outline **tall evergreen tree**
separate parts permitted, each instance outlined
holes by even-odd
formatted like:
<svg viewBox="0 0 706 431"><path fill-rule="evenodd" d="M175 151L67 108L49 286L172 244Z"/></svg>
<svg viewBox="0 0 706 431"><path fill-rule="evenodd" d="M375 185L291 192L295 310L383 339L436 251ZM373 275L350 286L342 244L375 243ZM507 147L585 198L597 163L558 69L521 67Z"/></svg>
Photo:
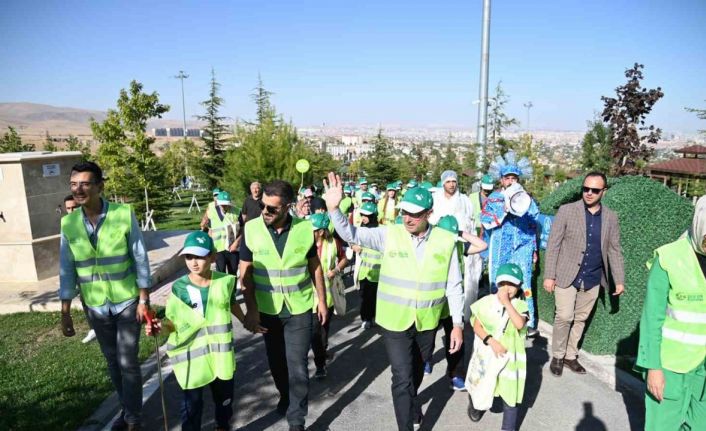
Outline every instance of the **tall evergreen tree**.
<svg viewBox="0 0 706 431"><path fill-rule="evenodd" d="M584 136L581 147L581 166L583 170L589 171L596 170L601 172L608 173L612 165L611 153L612 145L612 133L609 127L598 119L588 123L589 130Z"/></svg>
<svg viewBox="0 0 706 431"><path fill-rule="evenodd" d="M487 158L491 160L497 155L501 155L506 153L508 149L503 145L509 141L501 141L503 131L508 127L519 124L518 120L507 115L505 111L507 103L510 101L509 97L504 91L502 87L502 81L499 81L495 89L495 95L491 98L490 111L488 117L488 129L490 133L488 147L491 151L487 152Z"/></svg>
<svg viewBox="0 0 706 431"><path fill-rule="evenodd" d="M265 89L260 73L258 75L258 82L257 86L254 90L254 93L250 96L256 105L256 118L257 124L263 124L266 120L275 118L275 111L271 103L270 98L273 93Z"/></svg>
<svg viewBox="0 0 706 431"><path fill-rule="evenodd" d="M702 120L706 120L706 109L690 108L688 107L684 109L688 112L691 112L696 114L698 118ZM702 130L699 130L699 133L706 135L706 129Z"/></svg>
<svg viewBox="0 0 706 431"><path fill-rule="evenodd" d="M367 175L367 180L371 183L376 182L381 187L385 187L386 184L397 180L399 176L399 171L397 163L393 154L393 149L389 139L384 136L380 128L377 134L373 140L373 150L367 158L364 164L365 171Z"/></svg>
<svg viewBox="0 0 706 431"><path fill-rule="evenodd" d="M224 144L225 140L223 137L228 128L223 122L227 117L219 116L219 110L225 101L218 95L220 84L216 81L215 72L212 68L210 85L209 98L200 104L206 109L205 115L197 116L198 119L206 122L203 139L204 143L203 152L203 171L206 177L208 188L216 187L222 181L224 166Z"/></svg>

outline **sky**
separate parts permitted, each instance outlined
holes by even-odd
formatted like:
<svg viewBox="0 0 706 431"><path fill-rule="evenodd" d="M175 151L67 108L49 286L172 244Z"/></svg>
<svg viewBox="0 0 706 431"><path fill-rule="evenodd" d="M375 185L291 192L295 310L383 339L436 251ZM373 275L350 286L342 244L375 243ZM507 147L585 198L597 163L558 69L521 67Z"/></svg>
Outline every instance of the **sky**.
<svg viewBox="0 0 706 431"><path fill-rule="evenodd" d="M402 0L308 1L277 0L189 1L62 1L4 0L0 20L0 102L30 102L106 111L115 106L119 91L136 78L147 92L158 91L161 102L172 106L166 118L181 119L182 110L180 82L173 77L183 70L190 76L184 81L187 118L204 112L199 103L207 98L211 69L215 70L225 104L221 112L231 118L253 119L255 108L250 96L260 75L278 111L298 126L375 125L476 127L479 80L482 0L447 0L425 1ZM499 80L510 99L506 110L526 127L527 111L522 105L531 100L530 128L548 130L583 130L602 108L601 96L613 96L615 88L625 82L624 71L636 62L645 64L645 87L661 87L665 94L647 120L666 131L690 133L706 127L703 120L684 110L685 106L706 108L706 0L493 0L490 45L490 94Z"/></svg>

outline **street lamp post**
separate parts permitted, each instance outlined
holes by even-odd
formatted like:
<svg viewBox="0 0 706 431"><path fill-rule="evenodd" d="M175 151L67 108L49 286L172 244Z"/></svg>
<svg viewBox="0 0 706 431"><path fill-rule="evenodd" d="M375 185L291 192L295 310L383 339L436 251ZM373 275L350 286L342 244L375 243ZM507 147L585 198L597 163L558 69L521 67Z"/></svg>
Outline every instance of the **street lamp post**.
<svg viewBox="0 0 706 431"><path fill-rule="evenodd" d="M480 146L479 153L479 167L481 166L485 157L487 142L488 100L489 52L490 20L491 4L491 0L483 0L482 28L481 49L479 99L477 140Z"/></svg>
<svg viewBox="0 0 706 431"><path fill-rule="evenodd" d="M527 134L530 134L531 130L530 125L530 110L533 106L533 103L530 101L527 102L522 105L527 109L527 124L526 128L527 130Z"/></svg>
<svg viewBox="0 0 706 431"><path fill-rule="evenodd" d="M174 76L174 78L182 80L181 81L182 102L183 112L183 136L185 140L187 137L186 120L185 109L184 86L184 82L183 84L184 79L188 78L190 76L185 74L182 70L180 70L178 75Z"/></svg>

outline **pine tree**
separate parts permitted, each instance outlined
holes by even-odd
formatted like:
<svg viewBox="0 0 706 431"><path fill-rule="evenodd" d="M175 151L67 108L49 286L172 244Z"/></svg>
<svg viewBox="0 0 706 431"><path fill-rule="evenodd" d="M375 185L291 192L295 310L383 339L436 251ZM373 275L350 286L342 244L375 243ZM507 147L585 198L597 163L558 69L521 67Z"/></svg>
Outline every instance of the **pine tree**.
<svg viewBox="0 0 706 431"><path fill-rule="evenodd" d="M218 95L220 86L215 77L215 71L212 69L210 85L209 98L200 104L206 109L206 114L201 116L197 116L198 119L206 122L203 138L204 143L203 152L203 171L206 177L207 183L209 189L217 186L221 181L223 177L224 163L224 144L225 140L222 136L227 132L228 128L223 122L228 117L219 116L219 110L225 101Z"/></svg>
<svg viewBox="0 0 706 431"><path fill-rule="evenodd" d="M590 171L599 171L605 173L609 173L612 163L611 155L612 139L612 134L609 127L599 120L587 123L590 129L584 136L581 147L581 166L583 170Z"/></svg>
<svg viewBox="0 0 706 431"><path fill-rule="evenodd" d="M384 187L386 184L397 180L399 176L399 171L397 163L393 154L393 149L391 143L383 134L380 128L377 134L373 141L373 150L367 158L364 164L364 169L367 175L367 180L371 183L376 182L380 187Z"/></svg>
<svg viewBox="0 0 706 431"><path fill-rule="evenodd" d="M510 99L503 90L502 85L502 81L499 81L495 89L495 94L491 99L491 107L488 118L488 128L490 132L490 139L488 143L488 148L492 150L487 153L487 158L491 160L497 155L505 154L508 150L506 146L507 140L500 141L503 131L508 127L519 124L518 120L508 116L505 112L505 108Z"/></svg>

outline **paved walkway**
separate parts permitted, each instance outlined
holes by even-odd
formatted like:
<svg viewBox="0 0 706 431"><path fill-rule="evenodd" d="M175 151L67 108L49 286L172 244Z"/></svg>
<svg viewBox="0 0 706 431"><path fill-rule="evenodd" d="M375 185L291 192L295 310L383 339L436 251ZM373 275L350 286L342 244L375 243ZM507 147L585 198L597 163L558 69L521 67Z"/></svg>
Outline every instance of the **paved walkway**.
<svg viewBox="0 0 706 431"><path fill-rule="evenodd" d="M313 430L360 431L396 430L390 392L391 373L378 327L364 332L359 326L357 291L349 290L347 296L350 308L346 315L333 317L330 349L335 355L329 366L329 376L323 380L311 380L307 425ZM527 342L528 364L527 388L520 418L520 429L549 431L584 430L643 430L644 411L641 397L629 391L616 391L592 375L579 376L567 370L561 378L552 377L548 369L547 338ZM278 397L268 367L262 337L251 335L235 320L237 368L235 380L234 429L253 431L268 430L288 430L286 421L274 411ZM426 376L419 392L425 417L421 430L485 430L500 429L502 415L497 405L477 424L471 423L466 414L467 394L451 391L444 373L445 363L439 332L434 358L436 364L431 375ZM145 386L145 430L163 429L163 418L156 376ZM180 389L171 373L165 380L169 429L179 430ZM213 407L210 394L206 394L203 429L213 429ZM171 284L167 283L155 295L155 301L169 291ZM312 376L314 370L312 358L309 365Z"/></svg>

